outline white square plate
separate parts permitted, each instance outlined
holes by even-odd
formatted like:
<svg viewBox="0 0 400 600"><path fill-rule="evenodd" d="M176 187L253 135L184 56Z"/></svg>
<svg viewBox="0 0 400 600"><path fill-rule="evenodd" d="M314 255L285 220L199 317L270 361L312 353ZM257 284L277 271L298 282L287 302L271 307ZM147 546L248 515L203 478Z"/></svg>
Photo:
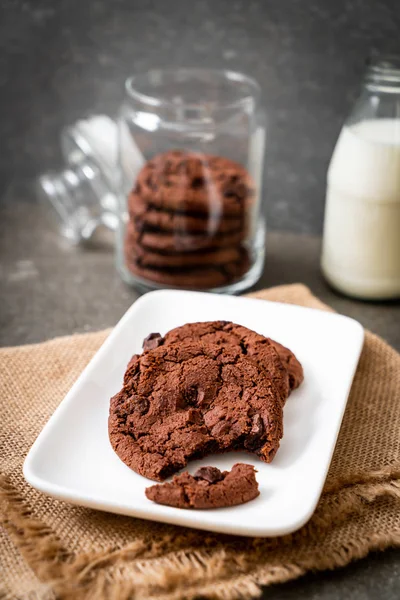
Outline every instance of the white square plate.
<svg viewBox="0 0 400 600"><path fill-rule="evenodd" d="M107 511L213 531L252 536L275 536L289 533L301 527L311 516L316 506L326 477L362 347L364 334L361 324L347 317L307 308L259 300L194 292L166 291L150 292L136 301L123 317L52 416L35 442L24 463L24 476L31 485L45 493L69 502ZM256 467L261 494L257 499L241 506L204 511L179 509L155 504L146 498L144 491L152 482L130 470L115 454L108 440L107 422L110 397L120 389L126 365L133 353L140 353L142 341L150 332L158 331L162 334L183 323L218 319L231 320L277 340L291 349L303 364L305 379L301 387L290 395L284 410L284 436L279 451L271 464L265 464L251 454L239 453L211 456L189 464L188 469L191 473L201 465L214 465L222 469L229 469L237 462L251 463Z"/></svg>

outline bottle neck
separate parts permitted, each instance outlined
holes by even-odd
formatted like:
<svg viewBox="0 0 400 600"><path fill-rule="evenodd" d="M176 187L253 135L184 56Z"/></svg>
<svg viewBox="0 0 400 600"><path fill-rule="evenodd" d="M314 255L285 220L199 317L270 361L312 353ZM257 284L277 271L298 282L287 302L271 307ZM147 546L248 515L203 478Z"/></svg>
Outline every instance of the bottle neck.
<svg viewBox="0 0 400 600"><path fill-rule="evenodd" d="M80 161L70 165L66 168L58 172L46 173L38 178L37 185L40 197L51 203L57 214L63 235L75 243L85 242L92 238L96 229L101 226L114 230L117 224L117 199L110 186L108 180L97 163L88 157L83 157Z"/></svg>
<svg viewBox="0 0 400 600"><path fill-rule="evenodd" d="M368 66L365 78L365 86L368 90L376 92L400 93L400 56L383 56L379 58L370 60Z"/></svg>

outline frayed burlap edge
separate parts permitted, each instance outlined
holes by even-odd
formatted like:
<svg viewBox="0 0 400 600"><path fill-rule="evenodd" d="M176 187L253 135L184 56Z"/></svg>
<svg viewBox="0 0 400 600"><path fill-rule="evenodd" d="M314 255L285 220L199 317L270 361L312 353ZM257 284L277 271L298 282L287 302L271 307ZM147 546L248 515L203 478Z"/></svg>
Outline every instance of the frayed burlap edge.
<svg viewBox="0 0 400 600"><path fill-rule="evenodd" d="M353 539L329 554L322 552L309 558L286 563L260 565L254 560L258 546L248 557L236 556L222 547L212 550L198 550L180 551L161 556L156 556L167 550L158 544L156 555L150 543L139 541L113 551L74 556L68 553L52 530L31 516L30 511L5 477L0 478L0 500L4 517L3 524L16 546L39 579L47 584L58 598L65 600L95 600L102 597L111 600L151 600L193 600L198 597L222 600L234 600L242 598L254 598L260 595L262 585L287 581L313 570L331 569L346 565L352 560L361 558L373 550L380 550L400 544L400 532L376 533L366 539ZM353 515L359 515L378 499L386 496L400 500L400 468L394 468L367 475L367 481L346 486L339 491L325 491L311 520L300 531L277 539L263 540L259 547L261 552L298 543L299 539L320 540L325 530L344 522Z"/></svg>

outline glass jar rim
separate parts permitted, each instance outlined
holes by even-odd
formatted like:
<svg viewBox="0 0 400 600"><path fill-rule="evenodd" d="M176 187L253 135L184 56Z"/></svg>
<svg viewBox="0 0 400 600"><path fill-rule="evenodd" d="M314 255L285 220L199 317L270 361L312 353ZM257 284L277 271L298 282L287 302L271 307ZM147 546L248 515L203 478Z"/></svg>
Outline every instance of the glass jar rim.
<svg viewBox="0 0 400 600"><path fill-rule="evenodd" d="M400 54L392 53L385 53L374 51L369 56L366 62L366 66L370 69L374 70L391 71L400 71Z"/></svg>
<svg viewBox="0 0 400 600"><path fill-rule="evenodd" d="M376 51L371 53L366 62L367 68L364 81L367 88L372 91L385 92L398 92L400 85L400 55L377 52Z"/></svg>
<svg viewBox="0 0 400 600"><path fill-rule="evenodd" d="M160 96L154 95L140 91L140 83L149 83L151 77L157 78L166 77L176 78L176 82L181 78L193 78L210 77L221 82L225 81L232 84L239 83L245 84L248 88L248 92L233 101L224 102L212 101L206 102L208 108L212 110L221 110L232 109L246 104L250 101L258 103L261 93L261 88L255 79L240 72L222 69L190 68L180 68L176 69L153 69L128 77L125 82L125 90L129 98L154 107L165 107L176 108L177 104L173 100ZM204 106L204 101L194 102L188 101L184 101L178 105L184 109L198 109Z"/></svg>

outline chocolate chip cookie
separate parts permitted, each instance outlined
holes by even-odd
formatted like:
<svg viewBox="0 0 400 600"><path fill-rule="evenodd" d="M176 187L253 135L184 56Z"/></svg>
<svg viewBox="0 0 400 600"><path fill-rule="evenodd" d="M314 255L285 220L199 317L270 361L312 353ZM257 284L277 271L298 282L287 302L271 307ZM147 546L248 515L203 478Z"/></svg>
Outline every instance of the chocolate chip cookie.
<svg viewBox="0 0 400 600"><path fill-rule="evenodd" d="M161 210L155 207L150 201L146 202L139 194L133 192L129 195L128 202L128 207L131 220L134 222L138 230L151 229L169 233L175 233L191 235L200 234L211 236L218 234L245 232L245 224L243 219L239 217L227 218L221 218L221 216L188 215L172 211Z"/></svg>
<svg viewBox="0 0 400 600"><path fill-rule="evenodd" d="M246 254L245 249L240 246L227 247L223 248L216 248L209 251L200 252L172 254L169 255L158 253L146 248L139 244L132 244L127 253L128 260L136 261L139 266L146 268L146 267L155 269L183 267L199 267L221 265L240 262Z"/></svg>
<svg viewBox="0 0 400 600"><path fill-rule="evenodd" d="M223 286L241 277L249 269L249 259L247 254L239 261L212 266L182 267L167 267L163 268L159 267L155 268L141 266L135 259L126 258L126 264L130 271L144 280L149 280L161 285L173 288L200 289L208 290Z"/></svg>
<svg viewBox="0 0 400 600"><path fill-rule="evenodd" d="M240 246L243 240L243 232L229 232L225 234L205 235L191 235L149 230L150 229L139 230L133 223L129 223L126 232L126 240L125 245L127 252L134 246L140 245L145 249L160 253L167 255L172 254L181 254L187 252L192 252L209 251L218 248Z"/></svg>
<svg viewBox="0 0 400 600"><path fill-rule="evenodd" d="M232 467L231 471L221 471L215 467L208 466L199 468L193 476L186 472L174 477L172 482L153 485L145 490L147 498L159 504L188 509L211 509L239 505L254 499L259 495L258 484L256 480L254 467L248 464L238 463Z"/></svg>
<svg viewBox="0 0 400 600"><path fill-rule="evenodd" d="M289 394L289 376L287 365L290 360L288 353L292 354L289 350L279 345L285 354L281 356L273 341L245 327L226 321L207 322L189 323L172 330L165 335L163 343L167 345L190 340L199 339L207 343L216 344L220 346L233 345L239 348L243 355L251 356L268 373L275 385L283 406Z"/></svg>
<svg viewBox="0 0 400 600"><path fill-rule="evenodd" d="M207 343L199 339L157 346L132 359L125 375L123 389L111 399L109 421L109 439L116 453L130 468L151 479L162 480L186 466L187 462L214 452L225 452L233 450L246 450L255 454L263 461L270 462L276 454L283 433L282 404L271 378L251 354L245 355L238 345L222 345Z"/></svg>
<svg viewBox="0 0 400 600"><path fill-rule="evenodd" d="M254 185L247 171L239 164L226 158L199 153L176 150L157 155L145 164L138 176L134 190L143 200L161 210L172 211L189 214L198 214L213 218L242 215L254 201Z"/></svg>

